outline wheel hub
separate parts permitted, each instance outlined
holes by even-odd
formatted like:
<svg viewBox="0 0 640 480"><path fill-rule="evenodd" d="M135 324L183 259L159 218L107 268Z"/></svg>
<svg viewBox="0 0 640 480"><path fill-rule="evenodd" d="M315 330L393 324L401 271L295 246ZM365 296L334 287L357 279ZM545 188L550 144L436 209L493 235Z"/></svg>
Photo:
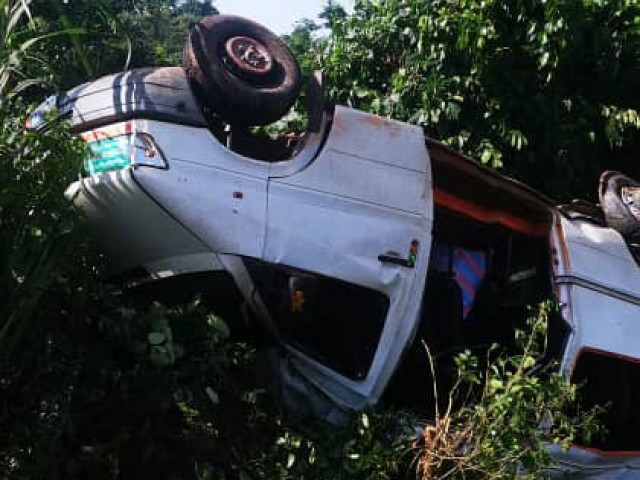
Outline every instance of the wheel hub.
<svg viewBox="0 0 640 480"><path fill-rule="evenodd" d="M235 69L245 74L262 76L268 74L271 70L273 66L273 60L267 49L263 44L252 38L241 36L233 37L226 41L225 46L226 55Z"/></svg>

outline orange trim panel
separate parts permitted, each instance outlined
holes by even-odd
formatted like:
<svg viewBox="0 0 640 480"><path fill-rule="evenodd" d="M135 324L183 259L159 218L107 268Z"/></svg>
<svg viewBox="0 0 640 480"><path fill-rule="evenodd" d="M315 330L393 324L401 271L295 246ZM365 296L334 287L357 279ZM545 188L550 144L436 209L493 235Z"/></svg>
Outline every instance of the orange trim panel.
<svg viewBox="0 0 640 480"><path fill-rule="evenodd" d="M455 196L447 192L433 188L434 200L437 205L472 218L483 223L498 223L514 231L530 236L544 237L548 234L549 228L546 223L541 223L531 222L513 215L505 211L494 209L486 208Z"/></svg>
<svg viewBox="0 0 640 480"><path fill-rule="evenodd" d="M84 141L88 143L101 140L107 138L123 135L132 134L132 125L130 122L126 122L105 127L91 131L82 133L79 135Z"/></svg>

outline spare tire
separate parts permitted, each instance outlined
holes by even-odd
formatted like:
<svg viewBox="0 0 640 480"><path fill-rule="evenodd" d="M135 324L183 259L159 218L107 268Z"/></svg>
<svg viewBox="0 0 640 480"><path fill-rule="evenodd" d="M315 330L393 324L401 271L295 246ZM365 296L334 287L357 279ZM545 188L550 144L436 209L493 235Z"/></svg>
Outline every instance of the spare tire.
<svg viewBox="0 0 640 480"><path fill-rule="evenodd" d="M627 240L633 243L640 243L640 183L639 183L627 176L615 171L606 171L600 176L599 191L599 199L607 226L615 229L621 233Z"/></svg>
<svg viewBox="0 0 640 480"><path fill-rule="evenodd" d="M183 67L193 91L201 105L228 123L246 126L269 124L281 118L290 108L300 92L301 82L300 68L294 56L281 39L259 24L241 17L229 15L215 15L199 20L190 33L183 54Z"/></svg>

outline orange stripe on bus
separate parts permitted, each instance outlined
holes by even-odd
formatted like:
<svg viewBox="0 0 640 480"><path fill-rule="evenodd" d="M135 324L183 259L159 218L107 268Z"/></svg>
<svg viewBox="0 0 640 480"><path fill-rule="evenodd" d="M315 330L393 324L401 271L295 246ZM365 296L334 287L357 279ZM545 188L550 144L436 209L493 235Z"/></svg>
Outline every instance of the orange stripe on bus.
<svg viewBox="0 0 640 480"><path fill-rule="evenodd" d="M442 190L435 189L433 191L435 203L450 210L463 214L476 220L485 223L499 223L512 230L531 236L546 236L548 232L548 226L544 223L533 223L500 210L485 208L466 200L462 199Z"/></svg>

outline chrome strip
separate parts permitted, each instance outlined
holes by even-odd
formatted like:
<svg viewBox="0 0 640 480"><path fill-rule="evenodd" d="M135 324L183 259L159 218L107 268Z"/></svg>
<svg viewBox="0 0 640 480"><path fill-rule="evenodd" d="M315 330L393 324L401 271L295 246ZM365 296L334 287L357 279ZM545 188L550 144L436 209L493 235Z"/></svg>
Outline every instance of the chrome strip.
<svg viewBox="0 0 640 480"><path fill-rule="evenodd" d="M583 278L567 275L555 276L555 283L559 285L565 284L572 285L576 285L620 300L640 306L640 298L632 294L613 288L602 285Z"/></svg>

